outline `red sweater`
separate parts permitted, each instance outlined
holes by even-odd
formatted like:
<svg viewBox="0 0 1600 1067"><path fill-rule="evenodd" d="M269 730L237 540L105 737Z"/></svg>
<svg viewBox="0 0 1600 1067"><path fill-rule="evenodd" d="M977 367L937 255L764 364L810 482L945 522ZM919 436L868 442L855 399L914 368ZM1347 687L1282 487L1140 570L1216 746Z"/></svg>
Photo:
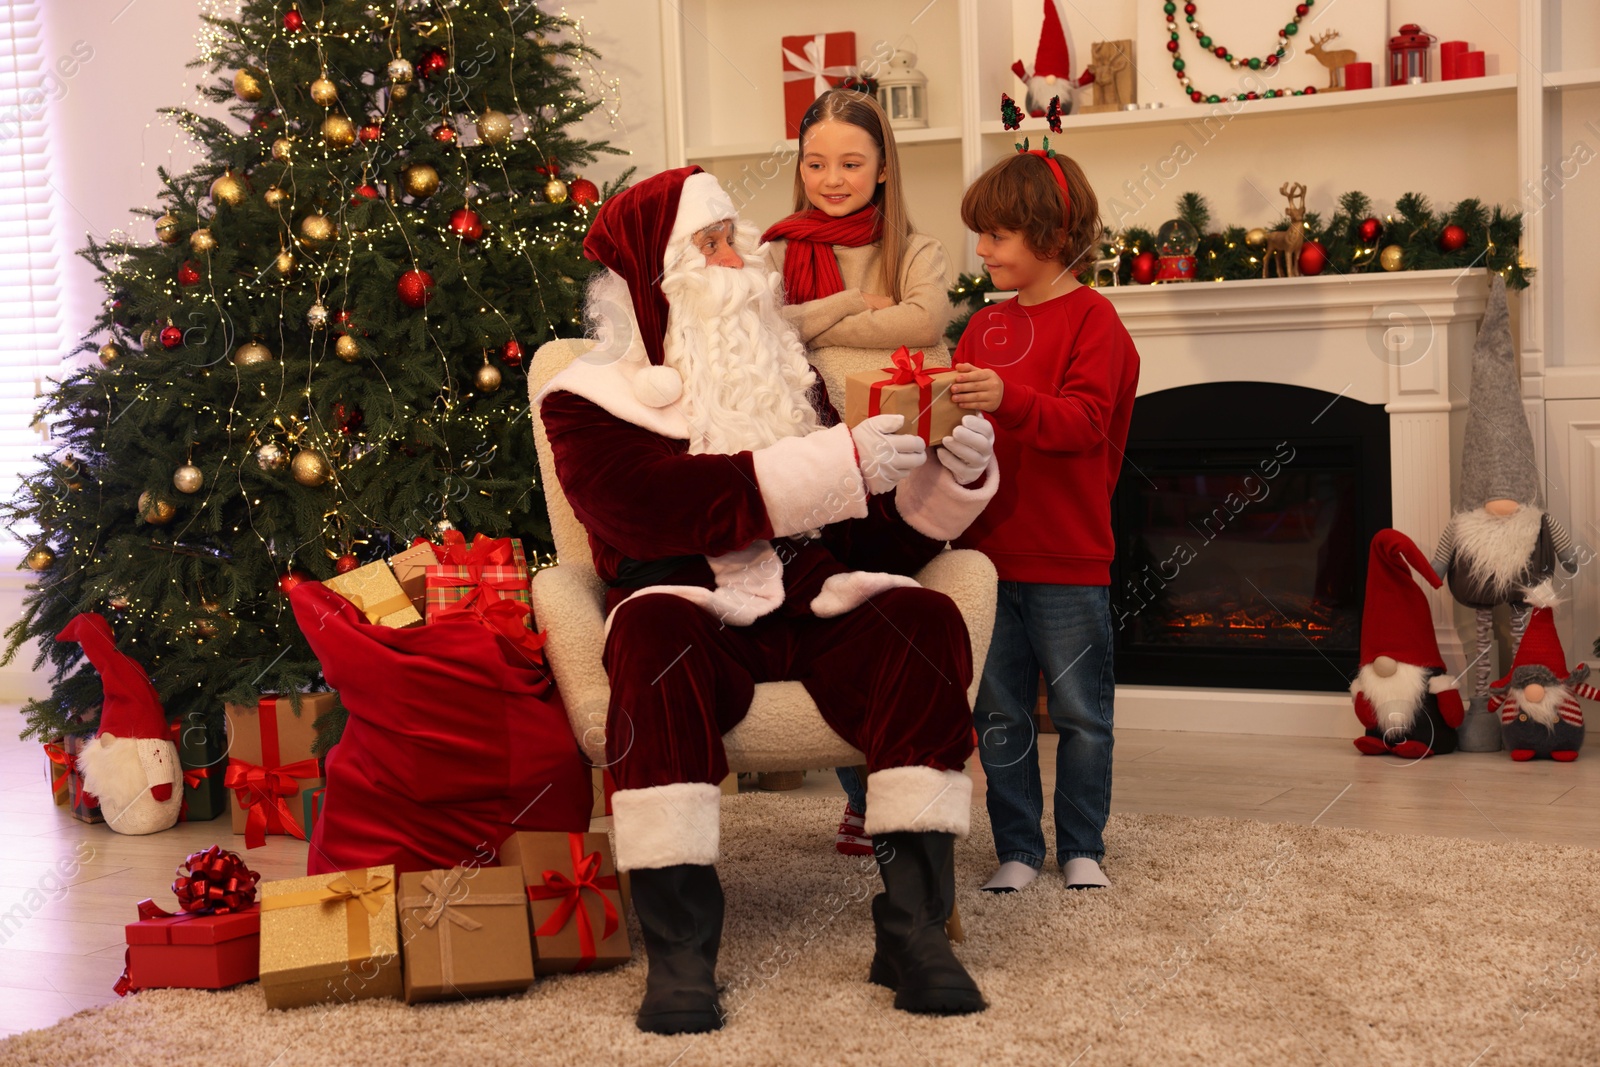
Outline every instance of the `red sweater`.
<svg viewBox="0 0 1600 1067"><path fill-rule="evenodd" d="M1121 468L1138 378L1139 358L1133 343L1110 302L1092 288L1083 287L1039 305L1023 306L1015 299L977 311L963 333L953 361L996 370L1005 383L1000 407L989 416L997 428L996 450L1001 482L996 496L956 544L981 550L995 563L1001 581L1108 586L1114 549L1109 505Z"/></svg>

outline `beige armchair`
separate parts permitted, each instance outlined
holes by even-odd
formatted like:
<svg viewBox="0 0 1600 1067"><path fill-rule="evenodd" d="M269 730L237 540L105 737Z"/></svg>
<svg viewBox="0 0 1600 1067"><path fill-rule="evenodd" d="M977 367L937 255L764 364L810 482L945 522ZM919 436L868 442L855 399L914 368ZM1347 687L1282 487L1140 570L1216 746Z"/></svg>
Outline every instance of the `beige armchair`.
<svg viewBox="0 0 1600 1067"><path fill-rule="evenodd" d="M610 686L603 665L604 587L594 568L585 531L576 518L555 476L552 452L536 405L532 413L541 478L559 564L536 572L531 592L538 625L548 635L545 649L578 742L592 762L603 763ZM757 684L749 715L723 738L729 765L734 772L797 770L862 764L865 758L829 728L799 681ZM994 566L979 551L946 549L914 577L925 587L946 593L956 602L968 627L975 675L967 696L975 697L993 626L997 587ZM556 340L541 346L529 367L530 395L536 395L553 376L591 346L587 340Z"/></svg>

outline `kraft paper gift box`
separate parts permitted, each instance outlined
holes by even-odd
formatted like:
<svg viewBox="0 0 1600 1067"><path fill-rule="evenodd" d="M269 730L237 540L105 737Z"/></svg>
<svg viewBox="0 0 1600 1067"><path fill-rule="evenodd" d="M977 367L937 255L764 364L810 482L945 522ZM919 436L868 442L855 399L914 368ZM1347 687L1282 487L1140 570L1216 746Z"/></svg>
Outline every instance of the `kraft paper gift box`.
<svg viewBox="0 0 1600 1067"><path fill-rule="evenodd" d="M266 695L255 705L225 704L230 747L225 782L232 794L230 805L233 833L245 835L247 848L259 847L268 833L308 838L301 801L289 802L297 793L319 790L324 783L318 762L312 754L317 718L334 708L335 693L302 693L299 716L294 713L289 696Z"/></svg>
<svg viewBox="0 0 1600 1067"><path fill-rule="evenodd" d="M426 567L439 563L437 551L432 544L424 542L414 545L389 559L389 566L397 581L419 614L425 613L426 599Z"/></svg>
<svg viewBox="0 0 1600 1067"><path fill-rule="evenodd" d="M521 992L534 982L535 974L528 915L528 902L520 870L504 867L458 867L448 870L401 873L398 903L404 949L404 993L407 1003L454 999L477 994Z"/></svg>
<svg viewBox="0 0 1600 1067"><path fill-rule="evenodd" d="M62 737L42 743L47 760L46 769L51 789L54 806L71 807L71 802L73 772L75 768L75 758L67 754Z"/></svg>
<svg viewBox="0 0 1600 1067"><path fill-rule="evenodd" d="M857 71L855 34L849 31L781 37L783 88L786 138L797 138L804 115L816 98L829 89L840 85Z"/></svg>
<svg viewBox="0 0 1600 1067"><path fill-rule="evenodd" d="M903 346L890 357L893 365L879 370L852 373L846 376L845 423L852 428L869 418L881 414L901 414L906 419L899 433L919 435L930 447L936 446L959 425L964 414L948 393L956 376L950 368L923 368L923 352L911 353Z"/></svg>
<svg viewBox="0 0 1600 1067"><path fill-rule="evenodd" d="M615 870L608 835L601 833L522 832L511 835L500 847L499 862L504 867L519 868L530 906L536 974L540 976L608 968L625 964L631 957L621 884Z"/></svg>
<svg viewBox="0 0 1600 1067"><path fill-rule="evenodd" d="M95 734L83 735L68 735L61 740L58 750L53 750L47 744L46 751L55 767L51 770L59 770L62 765L58 760L65 760L66 777L64 782L68 812L76 820L91 824L104 822L98 799L85 788L82 773L77 764L78 755L90 744L95 741ZM52 785L54 789L56 779L53 774Z"/></svg>
<svg viewBox="0 0 1600 1067"><path fill-rule="evenodd" d="M126 926L127 960L126 989L167 988L221 989L258 978L261 913L256 905L235 912L203 915L187 913L146 918Z"/></svg>
<svg viewBox="0 0 1600 1067"><path fill-rule="evenodd" d="M393 865L384 865L343 872L261 883L260 977L268 1008L283 1008L385 997L400 998L403 988Z"/></svg>
<svg viewBox="0 0 1600 1067"><path fill-rule="evenodd" d="M421 624L423 619L411 598L402 587L387 562L380 560L326 580L323 584L343 596L365 615L369 622L393 628L401 628Z"/></svg>

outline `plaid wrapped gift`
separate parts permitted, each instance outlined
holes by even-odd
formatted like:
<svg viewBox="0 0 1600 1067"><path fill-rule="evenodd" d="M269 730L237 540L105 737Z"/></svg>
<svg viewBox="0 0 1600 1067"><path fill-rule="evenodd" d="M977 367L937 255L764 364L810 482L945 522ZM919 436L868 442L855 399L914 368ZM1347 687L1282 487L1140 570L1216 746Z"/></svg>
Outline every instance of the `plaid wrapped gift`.
<svg viewBox="0 0 1600 1067"><path fill-rule="evenodd" d="M426 568L426 620L431 624L444 615L470 610L481 613L497 602L507 600L527 606L521 622L531 630L531 578L520 541L512 538L491 539L479 534L469 547L458 533L455 539L446 542L439 554L439 561Z"/></svg>

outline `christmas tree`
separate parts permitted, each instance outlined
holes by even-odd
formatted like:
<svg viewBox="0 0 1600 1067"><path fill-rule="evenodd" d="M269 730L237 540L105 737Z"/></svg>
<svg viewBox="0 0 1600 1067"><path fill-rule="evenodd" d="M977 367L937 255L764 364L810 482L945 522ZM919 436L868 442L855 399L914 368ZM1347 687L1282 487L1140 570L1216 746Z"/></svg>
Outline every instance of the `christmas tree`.
<svg viewBox="0 0 1600 1067"><path fill-rule="evenodd" d="M24 564L39 572L23 617L8 629L8 659L34 637L54 669L51 695L26 706L25 738L92 730L101 685L76 648L52 639L78 611L105 613L123 650L146 667L172 720L217 726L223 702L317 687L319 670L282 593L297 580L325 578L449 529L522 537L531 561L551 548L534 453L522 359L550 337L581 333L582 240L600 189L576 173L611 146L577 138L569 127L598 105L584 96L583 67L595 58L571 21L512 0L247 0L235 19L207 17L199 65L215 77L202 91L233 119L172 108L207 160L181 177L164 173L152 242L92 243L83 253L99 271L110 299L77 351L98 351L99 361L56 382L42 407L57 447L4 510L12 530L33 548Z"/></svg>

